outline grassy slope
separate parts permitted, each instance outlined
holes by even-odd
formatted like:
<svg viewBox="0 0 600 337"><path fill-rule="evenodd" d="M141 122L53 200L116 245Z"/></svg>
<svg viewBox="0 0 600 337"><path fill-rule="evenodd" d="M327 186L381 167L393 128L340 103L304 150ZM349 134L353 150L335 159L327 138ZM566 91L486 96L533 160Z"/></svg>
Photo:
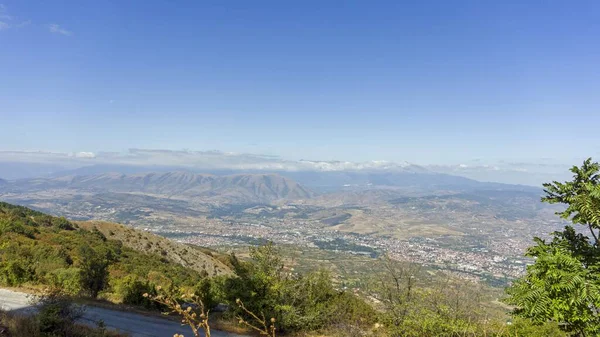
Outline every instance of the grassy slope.
<svg viewBox="0 0 600 337"><path fill-rule="evenodd" d="M105 237L100 232L83 228L64 219L51 216L23 207L0 202L0 285L6 286L41 285L55 284L57 279L62 280L60 286L66 286L69 280L73 280L82 262L81 247L88 246L98 254L114 256L109 268L111 285L130 275L155 283L168 279L176 284L194 286L202 277L201 272L170 261L178 258L178 254L183 254L183 249L178 245L170 245L154 236L155 244L170 250L170 255L164 256L148 250L138 252L133 245ZM189 249L191 255L202 258L207 268L211 269L209 275L230 273L226 266L206 255L199 255L198 250ZM147 233L132 231L122 228L122 231L136 237L152 237ZM115 229L119 226L113 225Z"/></svg>

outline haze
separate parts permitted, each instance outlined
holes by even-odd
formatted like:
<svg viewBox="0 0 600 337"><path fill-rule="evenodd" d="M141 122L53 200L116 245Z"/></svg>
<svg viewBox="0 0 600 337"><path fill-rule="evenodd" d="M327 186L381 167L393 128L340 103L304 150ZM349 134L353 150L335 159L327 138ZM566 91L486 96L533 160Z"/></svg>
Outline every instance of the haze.
<svg viewBox="0 0 600 337"><path fill-rule="evenodd" d="M346 4L309 1L293 4L271 1L231 4L216 2L192 2L177 6L161 1L138 1L123 3L38 2L6 1L0 7L0 114L5 126L0 134L0 150L61 153L65 156L97 158L95 162L119 164L132 152L128 149L217 150L228 153L276 156L275 161L329 161L409 163L484 180L536 185L586 157L598 156L600 91L599 3L594 2L531 4L485 4L479 1L402 3L386 1ZM108 160L101 152L119 152L119 159ZM13 161L15 154L0 154L2 162ZM170 164L154 156L152 165ZM91 163L70 164L58 158L62 166L79 166ZM2 178L14 178L6 172Z"/></svg>

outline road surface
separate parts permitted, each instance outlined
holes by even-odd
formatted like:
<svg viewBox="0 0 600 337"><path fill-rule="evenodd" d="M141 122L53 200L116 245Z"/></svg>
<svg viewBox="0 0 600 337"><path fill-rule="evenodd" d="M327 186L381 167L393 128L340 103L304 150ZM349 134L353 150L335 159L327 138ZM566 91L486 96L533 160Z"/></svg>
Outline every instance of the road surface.
<svg viewBox="0 0 600 337"><path fill-rule="evenodd" d="M90 306L86 306L81 322L91 326L96 326L98 321L102 320L107 328L129 334L131 337L172 337L175 333L183 334L187 337L193 335L191 328L163 318L146 316L139 314L119 311ZM17 311L25 313L33 311L28 294L2 289L0 289L0 309L7 311ZM215 330L211 330L211 337L242 337L244 336Z"/></svg>

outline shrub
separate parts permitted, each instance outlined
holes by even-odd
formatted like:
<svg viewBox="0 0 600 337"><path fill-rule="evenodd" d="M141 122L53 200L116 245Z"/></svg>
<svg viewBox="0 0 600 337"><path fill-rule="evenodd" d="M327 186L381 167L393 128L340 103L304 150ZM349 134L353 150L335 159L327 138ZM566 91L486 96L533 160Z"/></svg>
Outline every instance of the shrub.
<svg viewBox="0 0 600 337"><path fill-rule="evenodd" d="M64 217L61 217L57 218L52 218L52 226L60 230L73 230L75 229L74 225L65 218Z"/></svg>
<svg viewBox="0 0 600 337"><path fill-rule="evenodd" d="M42 336L67 336L71 335L76 320L81 317L83 313L83 309L72 304L72 302L59 291L52 291L40 297L37 304L38 310L37 320L39 325L39 330Z"/></svg>
<svg viewBox="0 0 600 337"><path fill-rule="evenodd" d="M71 295L79 295L82 291L81 270L78 268L60 268L51 272L46 276L48 283L52 286L57 287L63 290L66 294Z"/></svg>
<svg viewBox="0 0 600 337"><path fill-rule="evenodd" d="M114 287L116 292L124 304L127 304L141 306L147 309L159 310L163 310L164 307L144 296L144 294L156 295L155 286L149 282L140 280L135 275L130 275L120 280L116 281Z"/></svg>
<svg viewBox="0 0 600 337"><path fill-rule="evenodd" d="M15 220L4 219L0 219L0 236L10 232L22 235L29 238L34 238L35 231L31 229L26 227L21 221Z"/></svg>
<svg viewBox="0 0 600 337"><path fill-rule="evenodd" d="M17 260L10 260L0 264L0 282L5 285L10 286L17 286L22 284L32 279L32 272L25 261L19 259Z"/></svg>
<svg viewBox="0 0 600 337"><path fill-rule="evenodd" d="M215 290L214 281L208 278L203 278L194 288L194 292L202 301L207 310L213 309L214 307L218 305L218 300L216 299L217 295L215 294Z"/></svg>

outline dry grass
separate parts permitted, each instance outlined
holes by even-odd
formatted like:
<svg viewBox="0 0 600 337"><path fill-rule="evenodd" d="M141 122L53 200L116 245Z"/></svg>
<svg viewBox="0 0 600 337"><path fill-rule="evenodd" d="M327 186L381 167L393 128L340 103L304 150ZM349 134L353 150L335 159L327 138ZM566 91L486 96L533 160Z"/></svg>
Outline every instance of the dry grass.
<svg viewBox="0 0 600 337"><path fill-rule="evenodd" d="M91 230L95 227L109 239L121 241L125 246L144 253L161 256L173 262L202 273L204 270L209 276L224 275L228 275L232 273L229 267L199 249L167 239L149 232L138 230L115 223L97 221L76 222L83 229Z"/></svg>
<svg viewBox="0 0 600 337"><path fill-rule="evenodd" d="M238 320L232 317L229 318L225 317L223 313L219 312L212 312L210 319L210 326L216 330L224 331L237 334L250 336L255 335L252 331L245 327L239 324Z"/></svg>
<svg viewBox="0 0 600 337"><path fill-rule="evenodd" d="M348 232L369 235L388 235L400 239L407 239L413 237L432 237L449 235L454 236L461 236L465 234L455 230L436 222L425 220L415 219L394 208L388 207L380 207L374 212L355 209L345 211L353 216L340 224L329 228L344 232Z"/></svg>
<svg viewBox="0 0 600 337"><path fill-rule="evenodd" d="M4 312L0 312L0 337L44 337L45 335L41 332L35 316L27 316L8 313ZM72 328L64 337L126 337L127 335L97 328L92 328L77 324L72 327Z"/></svg>

